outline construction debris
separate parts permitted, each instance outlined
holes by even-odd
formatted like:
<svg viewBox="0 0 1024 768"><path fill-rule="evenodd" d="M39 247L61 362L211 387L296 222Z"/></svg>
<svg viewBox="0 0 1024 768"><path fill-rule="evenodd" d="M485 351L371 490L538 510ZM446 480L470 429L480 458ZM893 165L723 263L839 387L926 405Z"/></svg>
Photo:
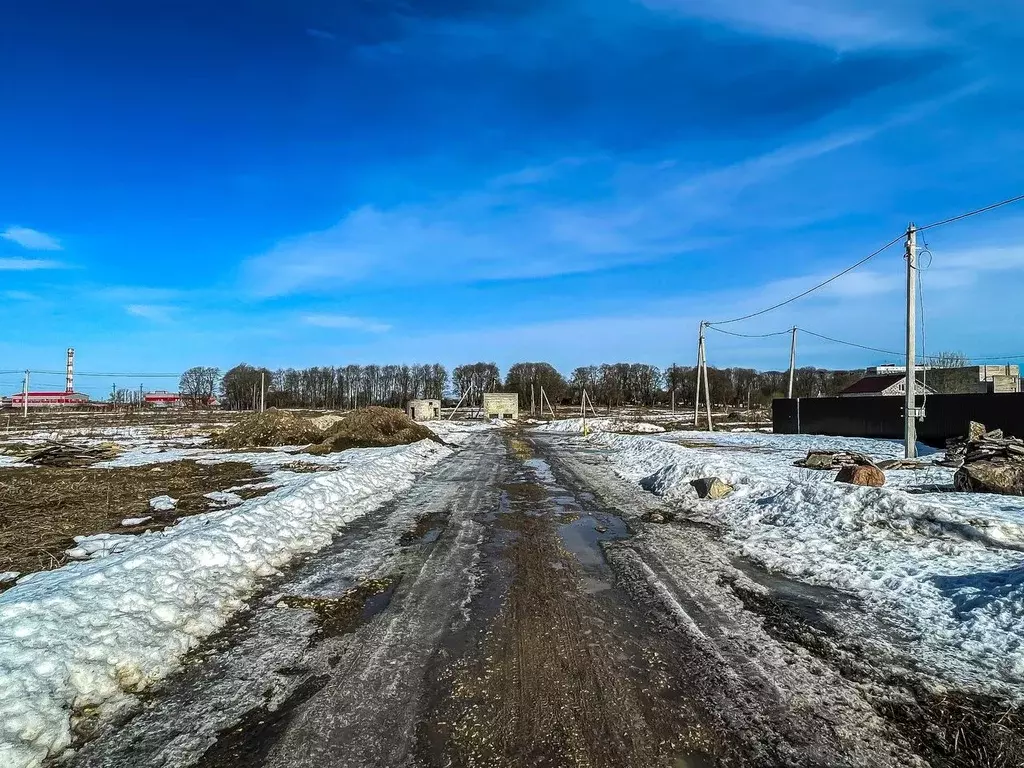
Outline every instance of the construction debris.
<svg viewBox="0 0 1024 768"><path fill-rule="evenodd" d="M373 406L352 412L334 426L320 444L310 446L307 450L311 454L320 455L355 448L393 446L413 443L426 439L442 442L433 432L412 420L403 410Z"/></svg>
<svg viewBox="0 0 1024 768"><path fill-rule="evenodd" d="M244 418L223 432L212 436L210 443L213 447L236 449L260 447L296 445L303 445L320 442L324 437L324 432L318 428L307 418L285 411L270 409L261 413L254 413Z"/></svg>
<svg viewBox="0 0 1024 768"><path fill-rule="evenodd" d="M946 458L941 464L958 468L954 476L954 487L960 491L990 493L1024 496L1024 439L1004 436L1001 429L986 431L983 425L971 422L968 437L947 440Z"/></svg>
<svg viewBox="0 0 1024 768"><path fill-rule="evenodd" d="M105 443L94 446L86 446L63 443L54 443L33 452L23 459L25 463L42 466L65 468L78 468L87 467L97 462L115 458L121 451L120 447L112 443Z"/></svg>
<svg viewBox="0 0 1024 768"><path fill-rule="evenodd" d="M875 466L874 462L868 457L862 454L851 452L810 450L806 458L794 462L794 466L824 470L832 470L848 466Z"/></svg>

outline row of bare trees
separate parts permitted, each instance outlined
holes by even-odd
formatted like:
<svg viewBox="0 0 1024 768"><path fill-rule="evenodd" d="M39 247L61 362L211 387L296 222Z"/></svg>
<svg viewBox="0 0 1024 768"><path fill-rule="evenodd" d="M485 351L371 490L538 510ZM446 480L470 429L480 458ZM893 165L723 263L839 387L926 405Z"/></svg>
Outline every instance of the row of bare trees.
<svg viewBox="0 0 1024 768"><path fill-rule="evenodd" d="M695 402L696 368L672 365L663 371L653 365L638 363L619 363L577 367L568 378L547 362L523 362L512 365L504 378L494 362L478 362L455 367L450 378L443 365L353 365L271 370L240 363L220 377L218 368L194 367L182 375L180 386L183 399L200 406L219 390L224 406L233 409L257 409L263 397L267 406L331 409L347 409L367 405L402 407L411 399L451 397L457 399L472 390L469 404L479 404L483 392L505 391L519 393L521 407L526 408L542 387L552 403L579 405L584 388L594 403L609 409L625 405L652 406L674 401L682 406ZM785 396L788 386L788 371L765 371L737 368L708 368L708 381L713 403L726 406L764 407L775 397ZM794 395L798 397L830 396L837 393L864 374L862 370L834 370L806 367L795 370Z"/></svg>

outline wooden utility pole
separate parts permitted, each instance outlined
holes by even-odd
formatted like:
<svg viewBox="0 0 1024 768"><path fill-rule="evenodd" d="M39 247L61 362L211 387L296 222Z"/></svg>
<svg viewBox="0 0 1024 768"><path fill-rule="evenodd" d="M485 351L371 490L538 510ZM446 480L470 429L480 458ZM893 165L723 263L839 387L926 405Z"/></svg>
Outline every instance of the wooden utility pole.
<svg viewBox="0 0 1024 768"><path fill-rule="evenodd" d="M531 382L531 416L536 415L535 396L535 384Z"/></svg>
<svg viewBox="0 0 1024 768"><path fill-rule="evenodd" d="M793 396L793 392L796 354L797 328L793 326L792 331L792 335L790 361L788 387L788 393L787 397L792 400Z"/></svg>
<svg viewBox="0 0 1024 768"><path fill-rule="evenodd" d="M28 412L28 401L29 385L30 373L27 369L25 372L23 384L23 417L27 418Z"/></svg>
<svg viewBox="0 0 1024 768"><path fill-rule="evenodd" d="M906 337L905 449L906 458L913 458L917 457L916 444L916 420L918 416L918 410L916 406L916 290L917 268L916 229L912 222L907 229L906 250L907 274Z"/></svg>

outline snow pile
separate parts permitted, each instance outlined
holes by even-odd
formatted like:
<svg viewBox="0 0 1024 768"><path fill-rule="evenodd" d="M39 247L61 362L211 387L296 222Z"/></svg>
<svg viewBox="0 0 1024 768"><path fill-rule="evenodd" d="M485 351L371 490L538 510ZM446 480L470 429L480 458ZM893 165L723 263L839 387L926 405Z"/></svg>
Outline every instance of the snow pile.
<svg viewBox="0 0 1024 768"><path fill-rule="evenodd" d="M133 535L101 533L88 536L74 536L76 546L66 552L69 559L76 560L91 560L122 552L137 539Z"/></svg>
<svg viewBox="0 0 1024 768"><path fill-rule="evenodd" d="M431 440L406 446L349 452L346 464L340 471L305 474L290 486L232 508L190 517L163 531L128 537L121 551L99 559L29 576L0 596L0 763L4 768L27 768L67 749L72 741L72 713L95 707L102 714L112 711L129 696L174 671L182 655L224 624L253 590L259 577L271 575L298 553L314 551L326 545L339 528L386 502L413 483L414 475L451 452Z"/></svg>
<svg viewBox="0 0 1024 768"><path fill-rule="evenodd" d="M20 572L14 571L7 571L3 572L0 572L0 584L9 583L17 580L20 575Z"/></svg>
<svg viewBox="0 0 1024 768"><path fill-rule="evenodd" d="M606 432L630 434L650 434L666 432L664 427L646 422L612 418L589 418L585 420L589 432ZM579 418L554 421L536 428L537 431L582 434L585 419Z"/></svg>
<svg viewBox="0 0 1024 768"><path fill-rule="evenodd" d="M140 517L126 518L121 521L121 526L126 527L131 527L141 525L148 522L153 518L150 516L144 516Z"/></svg>
<svg viewBox="0 0 1024 768"><path fill-rule="evenodd" d="M839 447L879 456L898 452L898 445L884 441L768 435L715 435L728 445L695 449L649 438L603 434L592 439L609 447L616 472L656 494L692 501L692 509L725 529L725 538L741 553L769 569L805 581L857 593L869 607L907 632L915 657L939 676L979 690L990 690L1024 700L1024 524L1024 499L986 497L982 494L906 493L916 483L948 485L953 471L942 467L886 473L894 487L866 488L833 483L834 473L793 468L790 457L813 447ZM731 496L718 502L698 502L689 480L716 475L737 488ZM779 453L735 451L729 444L743 441L750 445L788 446Z"/></svg>
<svg viewBox="0 0 1024 768"><path fill-rule="evenodd" d="M160 512L173 511L177 505L177 500L167 495L162 495L151 499L150 498L149 505L152 510Z"/></svg>

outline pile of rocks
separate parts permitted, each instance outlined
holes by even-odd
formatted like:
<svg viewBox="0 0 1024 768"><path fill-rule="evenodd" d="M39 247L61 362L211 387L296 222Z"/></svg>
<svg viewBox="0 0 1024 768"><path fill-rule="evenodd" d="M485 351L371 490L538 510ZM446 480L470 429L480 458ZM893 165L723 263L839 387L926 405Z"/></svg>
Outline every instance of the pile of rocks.
<svg viewBox="0 0 1024 768"><path fill-rule="evenodd" d="M947 441L946 457L942 464L959 468L954 476L954 487L960 491L994 493L1024 496L1024 439L1005 436L1000 429L987 431L983 425L971 421L968 436Z"/></svg>
<svg viewBox="0 0 1024 768"><path fill-rule="evenodd" d="M810 450L805 458L797 460L793 465L810 469L831 470L849 466L866 466L875 464L870 458L862 454L852 452L840 451Z"/></svg>

